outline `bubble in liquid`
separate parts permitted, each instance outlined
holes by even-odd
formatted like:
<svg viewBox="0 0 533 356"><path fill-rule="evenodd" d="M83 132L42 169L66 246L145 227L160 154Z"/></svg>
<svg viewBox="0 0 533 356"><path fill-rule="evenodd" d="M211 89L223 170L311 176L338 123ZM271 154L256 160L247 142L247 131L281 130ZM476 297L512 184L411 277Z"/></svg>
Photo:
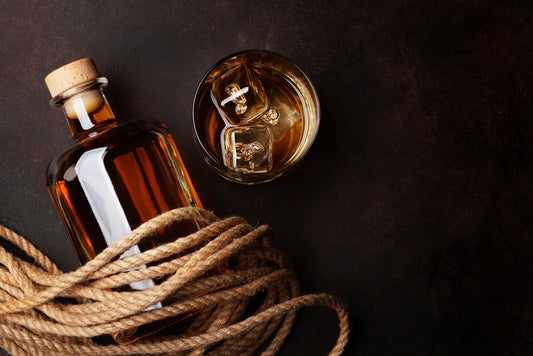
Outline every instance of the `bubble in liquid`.
<svg viewBox="0 0 533 356"><path fill-rule="evenodd" d="M246 143L238 142L235 145L235 151L237 158L244 161L248 161L252 159L255 155L263 152L265 147L258 142L255 141L247 144Z"/></svg>
<svg viewBox="0 0 533 356"><path fill-rule="evenodd" d="M272 108L268 110L261 118L262 121L271 125L277 125L279 121L279 112L276 108Z"/></svg>

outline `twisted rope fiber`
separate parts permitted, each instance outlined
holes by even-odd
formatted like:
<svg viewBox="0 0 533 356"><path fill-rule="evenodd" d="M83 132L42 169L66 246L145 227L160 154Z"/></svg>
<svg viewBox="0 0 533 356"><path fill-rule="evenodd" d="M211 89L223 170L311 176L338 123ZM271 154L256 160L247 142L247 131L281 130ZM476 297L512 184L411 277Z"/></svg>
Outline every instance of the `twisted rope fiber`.
<svg viewBox="0 0 533 356"><path fill-rule="evenodd" d="M165 213L143 224L128 235L103 251L76 271L65 273L23 237L0 224L0 237L16 246L35 262L30 263L18 258L0 246L0 346L13 355L179 355L197 356L204 355L250 355L259 350L263 356L276 354L292 329L297 311L303 307L324 306L334 309L339 319L339 335L330 356L341 355L348 340L349 328L346 306L338 299L326 294L300 295L297 281L284 256L270 246L269 228L265 225L255 228L239 217L230 217L222 220L206 210L195 208L180 208ZM134 330L140 326L179 317L184 315L195 315L186 331L177 336L152 336L128 345L106 344L97 341L93 337ZM124 259L117 259L123 252L147 238L163 227L183 220L194 220L206 226L195 233ZM147 279L164 280L152 288L136 291L126 288L130 283ZM230 261L232 269L224 273L211 273ZM158 302L162 302L162 308L146 309Z"/></svg>

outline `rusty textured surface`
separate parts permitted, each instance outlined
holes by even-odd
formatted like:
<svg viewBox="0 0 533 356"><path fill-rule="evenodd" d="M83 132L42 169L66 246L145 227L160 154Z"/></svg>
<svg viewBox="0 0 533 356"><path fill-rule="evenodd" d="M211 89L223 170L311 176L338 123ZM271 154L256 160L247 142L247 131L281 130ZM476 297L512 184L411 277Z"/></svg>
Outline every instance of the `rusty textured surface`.
<svg viewBox="0 0 533 356"><path fill-rule="evenodd" d="M109 78L108 98L118 115L154 117L166 123L173 134L205 205L221 216L238 214L253 222L269 224L275 233L276 246L288 254L306 292L326 292L343 298L350 307L353 331L346 355L529 355L533 353L532 266L533 238L532 99L533 34L531 1L325 1L249 2L225 1L131 2L107 1L0 1L0 223L24 234L65 270L76 268L76 258L44 187L44 171L49 160L70 142L69 134L60 111L50 108L43 77L55 67L85 56L92 56L103 74ZM210 66L229 53L252 48L272 50L291 58L308 73L318 90L322 106L322 121L318 138L303 163L287 175L269 184L251 187L225 182L202 163L192 138L191 105L196 86ZM305 310L280 355L326 355L337 333L334 315L318 310Z"/></svg>

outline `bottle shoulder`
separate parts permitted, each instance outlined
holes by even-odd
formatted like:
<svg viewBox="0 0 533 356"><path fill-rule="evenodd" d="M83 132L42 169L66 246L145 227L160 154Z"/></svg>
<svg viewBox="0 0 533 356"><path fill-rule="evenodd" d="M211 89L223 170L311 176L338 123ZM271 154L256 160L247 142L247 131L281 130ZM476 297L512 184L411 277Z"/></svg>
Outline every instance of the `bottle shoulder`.
<svg viewBox="0 0 533 356"><path fill-rule="evenodd" d="M104 148L108 152L113 152L116 154L133 150L144 145L148 142L157 140L166 143L172 139L168 130L165 125L160 122L155 120L143 118L122 122L111 128L83 139L74 141L71 145L51 160L47 168L47 182L49 185L55 181L58 175L63 176L65 171L75 164L84 153L92 150Z"/></svg>
<svg viewBox="0 0 533 356"><path fill-rule="evenodd" d="M168 128L162 123L152 119L141 118L125 121L116 121L109 125L102 125L101 128L91 132L82 138L75 140L83 146L97 145L112 138L120 137L124 135L131 137L146 134L168 134Z"/></svg>

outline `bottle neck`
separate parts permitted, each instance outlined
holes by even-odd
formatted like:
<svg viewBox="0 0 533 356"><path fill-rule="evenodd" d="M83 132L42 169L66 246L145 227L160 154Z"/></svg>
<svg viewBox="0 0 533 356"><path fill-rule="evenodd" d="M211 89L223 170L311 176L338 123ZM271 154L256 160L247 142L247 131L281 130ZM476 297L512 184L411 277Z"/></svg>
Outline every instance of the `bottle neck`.
<svg viewBox="0 0 533 356"><path fill-rule="evenodd" d="M98 78L71 88L52 99L53 106L62 106L72 135L75 139L79 140L96 135L100 132L107 130L111 126L116 125L116 118L105 97L102 90L106 85L108 81L104 78Z"/></svg>

